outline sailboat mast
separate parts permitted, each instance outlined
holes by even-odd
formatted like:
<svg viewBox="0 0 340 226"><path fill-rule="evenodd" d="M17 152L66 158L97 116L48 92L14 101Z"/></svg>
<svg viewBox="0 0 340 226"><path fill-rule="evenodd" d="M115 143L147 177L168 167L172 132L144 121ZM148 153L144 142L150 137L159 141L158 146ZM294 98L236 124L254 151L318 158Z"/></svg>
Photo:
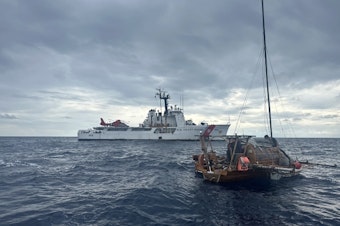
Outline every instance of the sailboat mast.
<svg viewBox="0 0 340 226"><path fill-rule="evenodd" d="M264 47L265 65L266 84L267 92L268 110L269 114L270 132L270 137L272 137L272 128L271 111L270 101L269 86L268 78L267 61L267 52L266 43L265 26L264 11L264 7L263 0L261 0L262 4L262 15L263 35Z"/></svg>

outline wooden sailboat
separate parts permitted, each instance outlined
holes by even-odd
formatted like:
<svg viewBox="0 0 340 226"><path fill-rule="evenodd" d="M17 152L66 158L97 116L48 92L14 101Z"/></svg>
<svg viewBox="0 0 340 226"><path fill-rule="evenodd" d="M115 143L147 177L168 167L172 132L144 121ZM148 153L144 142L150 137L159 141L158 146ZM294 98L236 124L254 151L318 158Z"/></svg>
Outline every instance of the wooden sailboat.
<svg viewBox="0 0 340 226"><path fill-rule="evenodd" d="M200 136L200 140L203 154L193 155L193 159L195 162L195 170L197 174L201 175L205 180L218 183L222 183L236 181L261 178L265 179L278 180L284 177L290 177L299 174L302 169L302 164L288 156L280 147L273 135L272 130L272 125L268 79L267 64L267 55L265 29L264 12L263 0L262 1L262 17L265 64L266 82L267 95L270 130L270 136L266 136L263 138L258 138L250 136L227 136L228 145L227 152L224 156L219 156L212 148L212 145L209 145L211 149L208 151L209 136L213 128L208 127Z"/></svg>

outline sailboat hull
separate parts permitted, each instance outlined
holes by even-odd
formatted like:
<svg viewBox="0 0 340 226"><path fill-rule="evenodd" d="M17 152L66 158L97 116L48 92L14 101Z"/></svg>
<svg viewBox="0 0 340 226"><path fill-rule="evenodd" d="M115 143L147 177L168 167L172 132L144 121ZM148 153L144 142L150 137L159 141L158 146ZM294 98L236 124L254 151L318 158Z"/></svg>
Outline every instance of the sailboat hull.
<svg viewBox="0 0 340 226"><path fill-rule="evenodd" d="M210 171L196 165L195 170L198 175L202 176L204 180L215 183L223 183L236 182L252 180L275 180L273 181L279 180L283 178L292 177L298 175L302 169L287 168L283 169L275 168L275 167L264 169L251 169L245 172L241 171L216 170Z"/></svg>

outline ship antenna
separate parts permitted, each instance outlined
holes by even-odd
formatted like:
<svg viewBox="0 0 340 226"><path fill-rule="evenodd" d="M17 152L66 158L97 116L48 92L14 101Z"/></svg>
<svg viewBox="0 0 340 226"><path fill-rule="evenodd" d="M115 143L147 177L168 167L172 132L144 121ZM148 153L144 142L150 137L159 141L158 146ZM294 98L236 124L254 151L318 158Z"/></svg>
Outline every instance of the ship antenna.
<svg viewBox="0 0 340 226"><path fill-rule="evenodd" d="M164 115L168 115L168 99L170 99L170 98L169 94L166 94L164 90L163 92L161 89L158 89L158 93L155 95L158 95L160 99L160 106L162 109L161 100L164 100L165 110Z"/></svg>
<svg viewBox="0 0 340 226"><path fill-rule="evenodd" d="M184 96L182 93L181 98L181 106L183 113L184 111Z"/></svg>

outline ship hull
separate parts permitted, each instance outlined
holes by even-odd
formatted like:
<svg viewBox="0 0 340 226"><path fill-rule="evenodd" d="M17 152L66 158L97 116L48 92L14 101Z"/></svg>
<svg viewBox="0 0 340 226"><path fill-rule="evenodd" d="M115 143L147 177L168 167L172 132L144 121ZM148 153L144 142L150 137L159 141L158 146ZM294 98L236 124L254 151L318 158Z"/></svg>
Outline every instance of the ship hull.
<svg viewBox="0 0 340 226"><path fill-rule="evenodd" d="M154 127L129 127L125 128L103 127L99 127L91 129L78 131L78 140L199 140L200 134L209 126L205 125L189 125L182 127L168 127L164 128ZM229 127L229 123L224 125L214 125L214 128L211 134L212 139L216 140L220 139L225 139Z"/></svg>

